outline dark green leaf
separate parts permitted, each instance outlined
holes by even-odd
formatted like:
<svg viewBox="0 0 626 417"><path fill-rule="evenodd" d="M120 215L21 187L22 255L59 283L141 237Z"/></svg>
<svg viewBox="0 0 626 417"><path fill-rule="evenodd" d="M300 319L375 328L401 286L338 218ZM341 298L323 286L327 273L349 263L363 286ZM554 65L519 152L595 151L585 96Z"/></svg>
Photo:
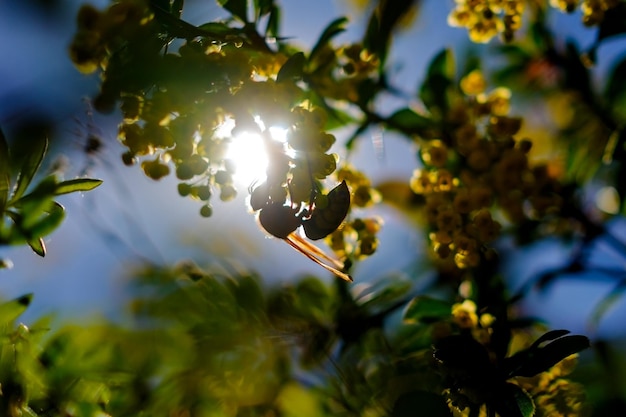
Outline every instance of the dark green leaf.
<svg viewBox="0 0 626 417"><path fill-rule="evenodd" d="M276 80L278 83L286 81L292 81L295 79L301 79L303 74L305 61L306 61L304 54L305 53L299 52L293 55L286 61L278 72Z"/></svg>
<svg viewBox="0 0 626 417"><path fill-rule="evenodd" d="M393 305L402 300L402 297L408 293L412 287L412 283L405 279L398 277L386 277L385 279L374 284L366 290L366 292L357 300L363 307L370 308L375 308L381 310Z"/></svg>
<svg viewBox="0 0 626 417"><path fill-rule="evenodd" d="M155 8L163 10L169 12L170 10L170 0L150 0L149 3L150 3L150 7L154 9Z"/></svg>
<svg viewBox="0 0 626 417"><path fill-rule="evenodd" d="M274 5L270 10L266 28L265 32L265 36L278 38L279 34L281 13L281 9Z"/></svg>
<svg viewBox="0 0 626 417"><path fill-rule="evenodd" d="M430 322L438 320L451 314L451 306L448 302L436 299L426 296L417 296L410 301L404 313L403 317L404 323Z"/></svg>
<svg viewBox="0 0 626 417"><path fill-rule="evenodd" d="M575 90L582 94L582 99L591 102L594 100L594 93L591 84L591 78L589 70L581 60L581 54L576 44L572 42L567 42L566 47L566 61L562 64L566 69L565 73L566 77L566 86ZM585 158L589 155L585 154Z"/></svg>
<svg viewBox="0 0 626 417"><path fill-rule="evenodd" d="M45 137L40 140L32 140L32 146L29 152L26 156L17 178L16 187L11 197L11 201L16 201L22 196L32 181L41 164L47 150L48 145L48 141Z"/></svg>
<svg viewBox="0 0 626 417"><path fill-rule="evenodd" d="M179 18L182 16L182 12L184 7L184 0L173 0L171 7L171 14L177 18Z"/></svg>
<svg viewBox="0 0 626 417"><path fill-rule="evenodd" d="M10 158L8 146L3 133L0 128L0 216L4 212L7 202L9 198L10 178ZM2 221L1 217L0 221Z"/></svg>
<svg viewBox="0 0 626 417"><path fill-rule="evenodd" d="M406 15L417 2L416 0L393 1L394 0L384 0L378 2L370 17L363 42L365 48L374 53L379 57L382 66L386 59L391 38L395 27L402 17Z"/></svg>
<svg viewBox="0 0 626 417"><path fill-rule="evenodd" d="M32 293L21 296L17 298L4 303L0 304L0 324L5 324L13 322L16 319L27 309L31 302L33 297Z"/></svg>
<svg viewBox="0 0 626 417"><path fill-rule="evenodd" d="M492 406L499 415L505 417L532 417L535 412L535 407L532 399L529 394L517 385L510 383L506 383L498 393L494 396L494 400Z"/></svg>
<svg viewBox="0 0 626 417"><path fill-rule="evenodd" d="M254 0L255 15L258 17L256 18L264 16L269 13L272 9L276 7L273 0Z"/></svg>
<svg viewBox="0 0 626 417"><path fill-rule="evenodd" d="M217 0L218 4L222 7L228 11L234 16L238 18L244 22L248 22L247 18L247 14L248 8L247 0Z"/></svg>
<svg viewBox="0 0 626 417"><path fill-rule="evenodd" d="M102 180L92 179L75 179L71 180L64 181L58 184L54 192L54 195L59 195L82 191L89 191L94 189L102 184Z"/></svg>
<svg viewBox="0 0 626 417"><path fill-rule="evenodd" d="M542 337L529 348L522 351L505 360L504 365L505 372L510 376L520 376L531 377L547 370L568 356L586 349L590 346L590 342L587 337L579 335L564 336L556 339L544 347L539 347L539 344L545 341L554 339L560 331L555 331L548 337Z"/></svg>
<svg viewBox="0 0 626 417"><path fill-rule="evenodd" d="M34 252L38 255L42 257L45 257L46 251L45 245L43 239L41 238L31 238L27 240L28 244Z"/></svg>
<svg viewBox="0 0 626 417"><path fill-rule="evenodd" d="M566 335L570 333L570 331L564 329L560 329L558 330L553 330L548 332L544 334L540 337L531 345L531 349L535 349L536 348L540 345L545 342L554 340L558 338Z"/></svg>
<svg viewBox="0 0 626 417"><path fill-rule="evenodd" d="M442 417L451 417L452 414L443 396L425 391L411 391L401 395L396 401L391 412L391 417L413 417L417 416Z"/></svg>
<svg viewBox="0 0 626 417"><path fill-rule="evenodd" d="M607 38L626 33L626 3L622 2L604 14L604 18L600 24L596 41L596 45Z"/></svg>
<svg viewBox="0 0 626 417"><path fill-rule="evenodd" d="M244 311L251 314L258 314L265 307L265 302L262 290L257 279L250 276L241 276L234 279L235 278L226 281L226 285L234 295L237 305L241 306Z"/></svg>
<svg viewBox="0 0 626 417"><path fill-rule="evenodd" d="M496 370L492 363L486 348L469 334L459 334L446 337L436 341L433 347L433 357L445 367L452 371L456 372L461 371L467 374L477 381L488 385L493 384L496 374Z"/></svg>
<svg viewBox="0 0 626 417"><path fill-rule="evenodd" d="M335 20L328 25L323 32L314 47L313 47L309 56L309 63L315 60L317 54L328 44L333 37L345 30L345 26L348 21L347 17L342 17Z"/></svg>
<svg viewBox="0 0 626 417"><path fill-rule="evenodd" d="M240 35L242 30L238 29L229 27L227 24L218 22L208 22L201 25L196 28L205 36L217 38L222 37L228 35Z"/></svg>
<svg viewBox="0 0 626 417"><path fill-rule="evenodd" d="M444 49L435 56L431 62L428 68L426 77L420 89L419 95L424 104L431 112L440 114L444 113L448 108L448 104L447 97L449 89L454 85L455 71L454 61L452 53L449 49Z"/></svg>
<svg viewBox="0 0 626 417"><path fill-rule="evenodd" d="M408 108L404 108L397 111L387 119L387 123L388 127L395 129L408 134L420 134L432 126L432 120L426 117L418 114L414 111Z"/></svg>

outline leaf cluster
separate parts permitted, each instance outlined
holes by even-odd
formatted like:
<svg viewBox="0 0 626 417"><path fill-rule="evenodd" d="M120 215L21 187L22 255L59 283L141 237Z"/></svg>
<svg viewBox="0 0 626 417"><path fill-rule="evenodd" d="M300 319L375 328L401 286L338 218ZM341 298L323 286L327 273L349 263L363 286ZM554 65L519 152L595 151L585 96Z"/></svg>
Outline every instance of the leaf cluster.
<svg viewBox="0 0 626 417"><path fill-rule="evenodd" d="M39 180L36 185L31 185L38 172L47 150L48 144L47 139L34 139L28 153L22 158L13 158L4 135L0 130L0 245L16 245L27 244L39 256L45 256L46 250L43 238L53 232L62 222L65 216L65 208L55 200L56 196L77 192L89 191L99 186L103 181L92 179L77 179L60 181L54 173ZM17 171L17 178L13 184L11 167L20 161Z"/></svg>

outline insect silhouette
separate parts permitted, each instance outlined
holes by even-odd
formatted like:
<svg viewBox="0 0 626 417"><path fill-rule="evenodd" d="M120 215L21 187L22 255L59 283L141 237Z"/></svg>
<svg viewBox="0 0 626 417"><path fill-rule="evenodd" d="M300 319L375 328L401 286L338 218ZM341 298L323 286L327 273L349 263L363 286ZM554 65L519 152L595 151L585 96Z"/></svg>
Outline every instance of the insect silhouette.
<svg viewBox="0 0 626 417"><path fill-rule="evenodd" d="M302 226L307 237L313 240L318 240L327 236L338 228L345 218L350 206L350 192L344 180L325 196L314 195L308 208L301 209L300 205L285 205L283 201L271 199L269 187L266 182L251 191L250 204L253 210L258 211L258 220L262 228L270 234L285 241L296 250L311 260L337 276L349 282L353 281L349 275L341 271L344 267L342 262L333 258L316 246L294 232Z"/></svg>

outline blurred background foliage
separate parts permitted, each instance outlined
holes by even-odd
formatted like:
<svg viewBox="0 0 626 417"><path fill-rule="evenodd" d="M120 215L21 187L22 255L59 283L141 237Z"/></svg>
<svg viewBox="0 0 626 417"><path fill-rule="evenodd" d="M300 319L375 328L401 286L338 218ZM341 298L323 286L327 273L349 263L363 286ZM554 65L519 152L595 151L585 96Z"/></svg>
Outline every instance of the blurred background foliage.
<svg viewBox="0 0 626 417"><path fill-rule="evenodd" d="M611 225L624 216L625 96L623 48L598 83L593 77L600 46L619 41L626 30L625 1L458 0L450 5L447 24L466 29L471 43L492 45L491 49L442 49L431 59L414 92L396 83L392 51L399 34L415 25L425 1L351 1L365 23L360 40L344 44L335 42L349 25L348 19L331 17L310 49L302 49L281 32L281 5L273 0L217 0L225 18L190 24L183 0L120 0L101 8L85 4L78 12L69 57L80 72L99 75L99 92L89 100L88 110L119 115L118 138L124 149L119 162L137 166L153 181L175 176L176 194L199 202L199 216L212 217L215 197L227 204L237 196L235 174L243 167L228 150L244 136L248 151L257 137L268 160L250 187L249 205L265 232L285 241L340 278L329 283L311 275L272 285L225 262L198 266L188 260L169 267L153 259L131 271L133 299L123 320L60 325L48 317L27 325L19 320L32 301L31 294L1 303L0 411L7 416L320 416L327 415L404 416L538 416L623 415L626 410L621 344L552 329L519 306L530 292L548 288L558 280L577 278L609 281L613 289L588 318L593 325L623 296L625 243ZM46 121L26 124L0 137L0 245L29 245L38 255L45 255L44 238L60 225L65 213L55 196L94 190L101 182L85 175L64 181L62 165L46 176L39 169L47 150ZM373 283L359 283L358 264L377 254L383 220L365 209L385 203L401 212L422 237L429 256L416 264L414 274L387 275ZM353 153L367 139L383 150L374 132L382 130L396 133L416 150L413 176L394 180L370 178ZM567 260L514 288L506 274L524 248L553 238L569 248ZM550 15L575 12L596 35L593 43L585 48L556 36ZM101 145L96 126L89 124L84 153L97 153ZM611 266L593 252L601 244L623 261ZM329 256L295 232L302 225L307 238L323 242L333 253ZM419 278L424 269L436 278L426 285ZM53 14L54 1L37 5Z"/></svg>

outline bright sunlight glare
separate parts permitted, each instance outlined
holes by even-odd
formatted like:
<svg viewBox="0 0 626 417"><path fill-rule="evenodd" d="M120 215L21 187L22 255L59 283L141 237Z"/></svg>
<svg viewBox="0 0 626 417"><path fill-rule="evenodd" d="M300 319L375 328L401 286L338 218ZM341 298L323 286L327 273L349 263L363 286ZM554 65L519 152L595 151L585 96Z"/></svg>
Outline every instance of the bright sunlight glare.
<svg viewBox="0 0 626 417"><path fill-rule="evenodd" d="M268 163L268 158L265 145L262 136L256 133L248 132L243 132L231 138L226 157L235 163L235 172L233 177L236 182L247 187L254 182L261 182L265 180ZM270 127L269 130L272 139L282 143L286 142L287 133L286 129L275 127ZM224 129L232 130L234 123L230 120L225 123ZM264 127L260 120L256 120L262 130Z"/></svg>
<svg viewBox="0 0 626 417"><path fill-rule="evenodd" d="M261 136L254 133L245 132L232 138L231 142L226 153L226 157L234 162L235 168L235 172L233 177L236 181L245 185L249 185L255 181L262 182L265 178L265 174L268 163L267 153Z"/></svg>

